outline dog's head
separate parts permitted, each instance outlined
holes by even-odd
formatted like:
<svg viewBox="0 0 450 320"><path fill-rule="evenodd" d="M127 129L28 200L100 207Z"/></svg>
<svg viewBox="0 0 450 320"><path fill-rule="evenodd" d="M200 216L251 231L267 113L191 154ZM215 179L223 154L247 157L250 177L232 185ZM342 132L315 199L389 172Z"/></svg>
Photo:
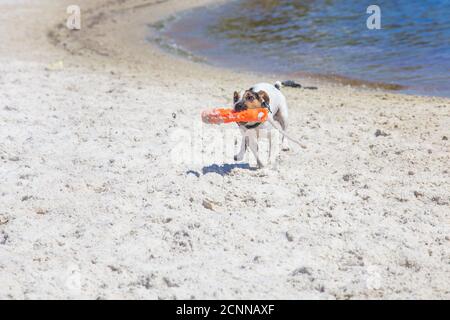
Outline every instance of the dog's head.
<svg viewBox="0 0 450 320"><path fill-rule="evenodd" d="M250 89L243 92L242 93L234 92L234 98L233 96L234 106L234 111L243 111L248 109L252 109L261 108L270 103L270 99L268 95L265 91L254 92L254 91Z"/></svg>

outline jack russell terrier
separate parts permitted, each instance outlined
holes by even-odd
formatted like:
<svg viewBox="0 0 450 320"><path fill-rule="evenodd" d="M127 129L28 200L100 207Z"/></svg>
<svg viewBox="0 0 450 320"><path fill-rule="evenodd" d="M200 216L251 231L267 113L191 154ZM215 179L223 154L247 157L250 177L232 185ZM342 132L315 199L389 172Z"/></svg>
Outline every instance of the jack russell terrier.
<svg viewBox="0 0 450 320"><path fill-rule="evenodd" d="M268 121L263 123L256 122L246 123L238 123L240 129L242 134L242 141L240 151L234 158L235 161L243 161L247 148L250 148L256 159L259 168L265 167L258 154L258 145L257 140L264 129L268 133L269 145L269 163L271 159L272 139L271 129L274 128L282 134L282 150L287 151L290 149L288 139L298 144L303 148L306 148L301 144L287 135L286 131L288 127L288 107L286 99L281 91L282 83L278 82L274 85L264 83L260 83L255 85L248 90L243 91L240 93L234 91L234 111L240 111L258 108L269 108L269 114ZM281 129L277 126L281 126Z"/></svg>

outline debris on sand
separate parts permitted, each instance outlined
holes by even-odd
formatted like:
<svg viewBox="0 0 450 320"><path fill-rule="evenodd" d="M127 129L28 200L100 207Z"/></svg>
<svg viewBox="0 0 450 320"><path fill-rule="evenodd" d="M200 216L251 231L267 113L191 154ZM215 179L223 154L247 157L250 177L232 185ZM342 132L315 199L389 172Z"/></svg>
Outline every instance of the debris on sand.
<svg viewBox="0 0 450 320"><path fill-rule="evenodd" d="M8 217L0 216L0 225L5 225L9 222L9 218Z"/></svg>
<svg viewBox="0 0 450 320"><path fill-rule="evenodd" d="M207 199L204 199L202 203L203 207L209 210L214 211L213 206L211 201Z"/></svg>
<svg viewBox="0 0 450 320"><path fill-rule="evenodd" d="M25 195L27 196L23 196L21 199L22 203L23 202L27 201L33 198L33 196Z"/></svg>
<svg viewBox="0 0 450 320"><path fill-rule="evenodd" d="M423 197L424 195L424 194L418 191L414 191L414 196L417 198Z"/></svg>
<svg viewBox="0 0 450 320"><path fill-rule="evenodd" d="M289 242L293 242L294 241L294 237L288 232L286 232L285 235L287 239Z"/></svg>
<svg viewBox="0 0 450 320"><path fill-rule="evenodd" d="M344 175L343 175L342 179L346 182L348 182L354 179L355 177L355 175L353 174L346 174Z"/></svg>
<svg viewBox="0 0 450 320"><path fill-rule="evenodd" d="M167 287L171 288L175 287L179 287L179 285L172 280L166 277L163 277L163 280L167 286Z"/></svg>
<svg viewBox="0 0 450 320"><path fill-rule="evenodd" d="M58 71L64 69L64 65L63 61L60 60L50 64L44 69L47 71Z"/></svg>
<svg viewBox="0 0 450 320"><path fill-rule="evenodd" d="M5 245L9 238L8 234L2 231L0 234L0 245Z"/></svg>
<svg viewBox="0 0 450 320"><path fill-rule="evenodd" d="M302 268L298 268L294 270L291 274L291 276L296 276L305 274L307 275L311 275L311 273L310 269L305 267L300 267Z"/></svg>
<svg viewBox="0 0 450 320"><path fill-rule="evenodd" d="M43 208L39 208L37 209L36 209L35 213L39 215L44 215L48 213L48 210L42 209Z"/></svg>
<svg viewBox="0 0 450 320"><path fill-rule="evenodd" d="M377 129L375 133L376 138L377 137L381 136L384 137L389 136L389 134L379 129Z"/></svg>
<svg viewBox="0 0 450 320"><path fill-rule="evenodd" d="M438 205L442 206L449 205L449 202L444 201L441 197L437 196L435 196L431 198L431 202L432 201Z"/></svg>

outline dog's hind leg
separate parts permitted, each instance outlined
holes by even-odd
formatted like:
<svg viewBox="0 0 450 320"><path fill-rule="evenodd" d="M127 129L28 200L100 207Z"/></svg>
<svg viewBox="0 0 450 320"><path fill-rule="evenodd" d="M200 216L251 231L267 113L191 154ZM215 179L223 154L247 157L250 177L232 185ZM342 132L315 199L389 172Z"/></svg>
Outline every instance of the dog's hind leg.
<svg viewBox="0 0 450 320"><path fill-rule="evenodd" d="M283 131L287 132L288 124L288 110L286 105L285 105L281 107L280 107L279 111L275 114L274 119L276 121L280 124ZM283 136L282 139L282 150L285 151L290 151L289 142L287 138Z"/></svg>

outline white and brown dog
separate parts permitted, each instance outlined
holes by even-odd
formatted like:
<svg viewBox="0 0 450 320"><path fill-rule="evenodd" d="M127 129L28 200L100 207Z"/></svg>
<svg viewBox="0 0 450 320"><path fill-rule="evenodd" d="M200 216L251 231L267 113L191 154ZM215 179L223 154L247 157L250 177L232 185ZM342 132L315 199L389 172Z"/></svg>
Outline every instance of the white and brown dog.
<svg viewBox="0 0 450 320"><path fill-rule="evenodd" d="M260 133L264 130L269 140L269 163L271 159L272 143L272 135L270 131L275 128L282 133L282 150L285 151L289 150L288 138L285 133L288 126L288 107L285 96L281 93L281 81L273 85L265 83L260 83L255 85L248 90L243 91L240 93L234 92L234 110L240 111L257 108L269 108L269 121L262 123L240 123L238 124L242 134L242 142L240 151L234 158L235 161L243 161L247 148L250 148L256 159L258 167L263 167L264 165L259 156L258 151L258 143L257 139L261 136ZM276 122L281 126L281 130L276 127Z"/></svg>

